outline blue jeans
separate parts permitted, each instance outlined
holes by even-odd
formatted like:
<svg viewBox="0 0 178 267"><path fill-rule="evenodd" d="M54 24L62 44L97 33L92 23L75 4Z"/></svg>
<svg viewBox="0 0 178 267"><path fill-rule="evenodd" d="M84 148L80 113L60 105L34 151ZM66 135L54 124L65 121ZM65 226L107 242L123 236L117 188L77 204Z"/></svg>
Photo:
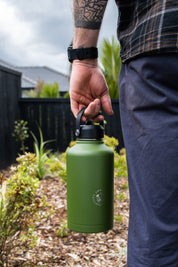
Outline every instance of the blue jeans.
<svg viewBox="0 0 178 267"><path fill-rule="evenodd" d="M123 134L127 157L130 198L130 209L128 239L128 252L127 267L178 267L178 55L161 55L135 59L128 63L122 65L119 81L121 118Z"/></svg>

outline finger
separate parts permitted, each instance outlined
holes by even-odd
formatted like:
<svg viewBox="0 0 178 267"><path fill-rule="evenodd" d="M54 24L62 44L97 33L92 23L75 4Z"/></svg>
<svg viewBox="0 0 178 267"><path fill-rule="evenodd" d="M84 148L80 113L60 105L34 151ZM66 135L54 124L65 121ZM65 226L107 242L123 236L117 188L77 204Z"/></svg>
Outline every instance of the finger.
<svg viewBox="0 0 178 267"><path fill-rule="evenodd" d="M72 99L70 100L71 102L71 109L73 114L76 119L77 117L77 116L80 110L79 111L79 106L78 102L74 101Z"/></svg>
<svg viewBox="0 0 178 267"><path fill-rule="evenodd" d="M76 117L77 117L80 110L85 107L90 103L90 101L86 101L86 102L82 104L81 101L79 101L73 100L71 97L70 101L71 105L71 109L76 119Z"/></svg>
<svg viewBox="0 0 178 267"><path fill-rule="evenodd" d="M96 117L92 119L92 121L98 123L103 121L104 120L104 116L103 115L100 115L96 116Z"/></svg>
<svg viewBox="0 0 178 267"><path fill-rule="evenodd" d="M104 94L101 98L101 100L102 106L105 112L109 115L113 115L114 113L113 111L110 97L108 93Z"/></svg>
<svg viewBox="0 0 178 267"><path fill-rule="evenodd" d="M77 117L78 114L81 109L81 108L86 107L93 101L93 99L85 96L84 95L80 95L75 93L75 94L73 93L72 95L71 93L70 99L71 105L71 109L75 117Z"/></svg>
<svg viewBox="0 0 178 267"><path fill-rule="evenodd" d="M88 118L88 119L92 119L94 118L99 114L101 106L100 101L99 99L96 99L90 103L86 109L84 113L84 116Z"/></svg>

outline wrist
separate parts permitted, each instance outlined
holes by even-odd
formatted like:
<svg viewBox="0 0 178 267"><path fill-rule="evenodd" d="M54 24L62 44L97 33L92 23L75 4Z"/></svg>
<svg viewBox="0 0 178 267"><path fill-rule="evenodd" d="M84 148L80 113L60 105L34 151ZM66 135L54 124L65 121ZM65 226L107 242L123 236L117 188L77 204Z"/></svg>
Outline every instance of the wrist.
<svg viewBox="0 0 178 267"><path fill-rule="evenodd" d="M81 60L94 59L98 58L98 51L97 47L81 47L73 49L73 47L71 44L68 48L67 53L68 51L68 59L72 64L73 60Z"/></svg>
<svg viewBox="0 0 178 267"><path fill-rule="evenodd" d="M71 65L76 66L83 66L89 68L94 68L98 67L98 60L96 59L87 59L81 60L75 59L74 61L73 59L73 64Z"/></svg>

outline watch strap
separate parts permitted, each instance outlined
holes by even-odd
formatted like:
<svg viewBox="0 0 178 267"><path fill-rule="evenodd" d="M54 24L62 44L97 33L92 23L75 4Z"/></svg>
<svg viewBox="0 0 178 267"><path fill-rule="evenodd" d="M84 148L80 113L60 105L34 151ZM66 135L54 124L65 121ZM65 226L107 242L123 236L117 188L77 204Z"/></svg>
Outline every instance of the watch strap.
<svg viewBox="0 0 178 267"><path fill-rule="evenodd" d="M85 48L81 47L80 49L80 47L76 49L73 49L71 45L68 49L68 58L71 63L74 59L82 60L85 59L93 59L98 58L98 51L97 47L93 47Z"/></svg>

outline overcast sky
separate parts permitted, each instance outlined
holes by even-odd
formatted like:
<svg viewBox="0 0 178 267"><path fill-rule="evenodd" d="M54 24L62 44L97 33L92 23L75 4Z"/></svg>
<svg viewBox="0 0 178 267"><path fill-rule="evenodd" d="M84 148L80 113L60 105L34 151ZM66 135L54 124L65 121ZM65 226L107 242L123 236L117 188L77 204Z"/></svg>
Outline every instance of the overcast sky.
<svg viewBox="0 0 178 267"><path fill-rule="evenodd" d="M21 66L48 66L64 73L68 73L69 65L66 54L66 50L73 36L73 30L71 6L72 0L0 0L0 58L14 65ZM116 36L117 18L117 9L114 0L109 0L102 27L99 42L105 37L110 38L114 35Z"/></svg>

